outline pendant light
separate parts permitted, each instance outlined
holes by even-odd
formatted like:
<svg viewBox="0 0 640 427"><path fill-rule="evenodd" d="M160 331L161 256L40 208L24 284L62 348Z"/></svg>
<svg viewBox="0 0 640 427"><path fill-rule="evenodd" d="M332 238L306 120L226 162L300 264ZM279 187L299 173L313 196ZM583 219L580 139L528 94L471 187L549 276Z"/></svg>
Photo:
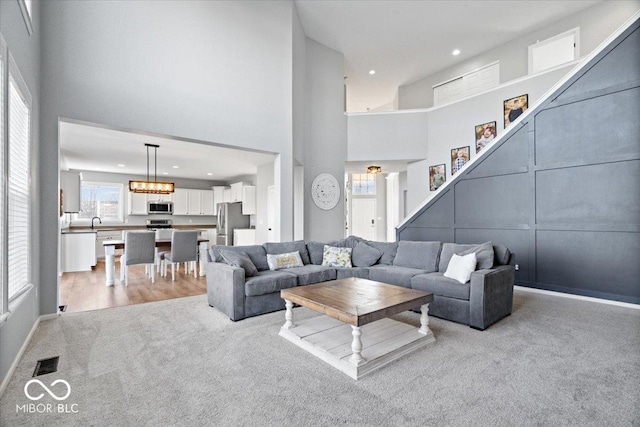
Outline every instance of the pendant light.
<svg viewBox="0 0 640 427"><path fill-rule="evenodd" d="M157 149L160 145L150 144L143 144L146 146L147 154L147 180L145 181L135 180L129 181L129 190L134 193L166 194L170 194L174 192L174 183L170 182L157 182ZM149 168L149 148L154 147L154 181L150 181Z"/></svg>
<svg viewBox="0 0 640 427"><path fill-rule="evenodd" d="M382 170L381 166L377 166L373 165L367 167L367 173L370 174L378 174L382 172Z"/></svg>

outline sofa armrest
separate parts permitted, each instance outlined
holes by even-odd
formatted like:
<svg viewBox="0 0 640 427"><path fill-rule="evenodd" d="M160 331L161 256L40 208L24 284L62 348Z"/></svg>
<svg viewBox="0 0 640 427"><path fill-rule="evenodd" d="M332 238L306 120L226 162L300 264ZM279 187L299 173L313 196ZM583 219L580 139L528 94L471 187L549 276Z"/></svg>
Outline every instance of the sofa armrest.
<svg viewBox="0 0 640 427"><path fill-rule="evenodd" d="M513 292L515 273L514 267L510 265L505 265L491 269L479 270L472 273L470 283L470 320L469 324L472 328L483 330L492 324L504 317L511 314L513 303Z"/></svg>
<svg viewBox="0 0 640 427"><path fill-rule="evenodd" d="M244 308L245 292L244 286L245 282L245 272L243 268L230 266L224 263L211 262L207 264L207 276L206 274L208 302L210 306L215 307L227 315L234 321L245 318Z"/></svg>

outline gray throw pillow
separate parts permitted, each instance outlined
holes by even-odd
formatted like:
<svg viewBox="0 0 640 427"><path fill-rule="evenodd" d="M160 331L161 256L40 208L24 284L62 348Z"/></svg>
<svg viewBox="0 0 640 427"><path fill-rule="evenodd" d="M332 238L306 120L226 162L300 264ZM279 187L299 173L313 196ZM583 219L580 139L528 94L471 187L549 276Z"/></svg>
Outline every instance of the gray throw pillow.
<svg viewBox="0 0 640 427"><path fill-rule="evenodd" d="M245 277L251 277L257 274L258 270L254 264L251 260L248 254L244 252L237 252L221 249L220 248L219 252L222 258L225 263L232 266L237 267L243 268L245 272Z"/></svg>
<svg viewBox="0 0 640 427"><path fill-rule="evenodd" d="M438 256L441 244L440 242L408 241L400 241L398 244L397 254L393 261L393 265L419 269L434 273L437 269Z"/></svg>
<svg viewBox="0 0 640 427"><path fill-rule="evenodd" d="M392 265L397 252L398 246L398 242L385 242L371 241L367 241L366 243L384 252L378 262L379 264L388 265Z"/></svg>
<svg viewBox="0 0 640 427"><path fill-rule="evenodd" d="M368 267L373 265L379 260L383 253L382 251L361 241L353 248L352 255L352 264L356 267Z"/></svg>
<svg viewBox="0 0 640 427"><path fill-rule="evenodd" d="M476 270L487 269L493 268L494 262L494 251L493 246L491 241L489 241L460 253L457 253L457 255L462 256L470 254L475 252L477 262L476 266Z"/></svg>

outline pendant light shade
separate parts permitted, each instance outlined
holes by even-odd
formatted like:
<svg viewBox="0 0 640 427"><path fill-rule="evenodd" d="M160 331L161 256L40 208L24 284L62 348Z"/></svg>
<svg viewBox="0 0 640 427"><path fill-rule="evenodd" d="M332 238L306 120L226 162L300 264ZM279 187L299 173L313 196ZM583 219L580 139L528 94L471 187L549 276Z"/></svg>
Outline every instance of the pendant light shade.
<svg viewBox="0 0 640 427"><path fill-rule="evenodd" d="M147 181L135 180L129 181L129 191L136 193L163 194L169 194L174 193L175 187L173 182L157 182L157 151L158 145L150 144L145 144L147 151ZM155 152L154 159L154 180L150 181L149 166L149 147L153 147Z"/></svg>

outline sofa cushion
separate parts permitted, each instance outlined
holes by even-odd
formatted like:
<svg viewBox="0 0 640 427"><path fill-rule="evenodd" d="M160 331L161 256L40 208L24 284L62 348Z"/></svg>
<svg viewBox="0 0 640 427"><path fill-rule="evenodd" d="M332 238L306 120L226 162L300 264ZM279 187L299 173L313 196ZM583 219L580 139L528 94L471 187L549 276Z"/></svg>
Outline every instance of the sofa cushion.
<svg viewBox="0 0 640 427"><path fill-rule="evenodd" d="M411 280L411 288L425 292L431 293L435 295L463 300L469 300L470 290L470 283L462 284L456 280L445 277L441 272L434 273L422 274L414 276Z"/></svg>
<svg viewBox="0 0 640 427"><path fill-rule="evenodd" d="M279 254L267 254L267 259L269 266L270 270L276 270L297 267L301 267L304 265L300 255L299 250L294 252L285 253Z"/></svg>
<svg viewBox="0 0 640 427"><path fill-rule="evenodd" d="M295 267L287 269L286 272L296 275L298 285L307 285L336 279L336 271L334 268L315 265L311 264L300 267Z"/></svg>
<svg viewBox="0 0 640 427"><path fill-rule="evenodd" d="M382 251L383 253L381 257L378 261L378 264L388 265L392 265L397 252L398 244L397 242L386 242L370 241L366 241L367 244L378 249Z"/></svg>
<svg viewBox="0 0 640 427"><path fill-rule="evenodd" d="M278 254L289 253L293 252L298 251L302 260L305 265L311 263L305 242L302 240L291 242L268 242L263 245L265 249L267 254Z"/></svg>
<svg viewBox="0 0 640 427"><path fill-rule="evenodd" d="M477 260L476 270L485 269L489 269L493 268L494 264L494 250L491 241L478 245L461 253L456 255L464 256L473 253L476 255L476 262Z"/></svg>
<svg viewBox="0 0 640 427"><path fill-rule="evenodd" d="M246 280L245 285L245 296L255 296L269 294L280 291L282 289L291 288L297 286L297 277L293 274L281 271L260 271L254 276Z"/></svg>
<svg viewBox="0 0 640 427"><path fill-rule="evenodd" d="M393 261L393 265L425 270L427 272L433 272L437 270L438 255L440 250L440 242L406 241L399 241L398 246L397 253Z"/></svg>
<svg viewBox="0 0 640 427"><path fill-rule="evenodd" d="M427 271L418 269L400 266L375 265L369 268L369 279L372 280L394 285L402 286L407 288L411 287L411 278L417 275L427 273Z"/></svg>
<svg viewBox="0 0 640 427"><path fill-rule="evenodd" d="M337 242L337 244L333 246L343 247L347 247L353 249L361 242L364 242L364 239L360 237L351 235L346 238Z"/></svg>
<svg viewBox="0 0 640 427"><path fill-rule="evenodd" d="M321 265L323 260L324 248L325 245L335 246L339 246L340 241L334 241L325 243L316 241L311 241L307 243L307 247L310 258L311 263L317 265Z"/></svg>
<svg viewBox="0 0 640 427"><path fill-rule="evenodd" d="M261 271L270 270L267 261L266 252L263 246L259 245L237 246L214 245L209 250L211 259L215 262L225 262L218 251L221 249L237 252L243 252L247 253L249 257L258 270Z"/></svg>
<svg viewBox="0 0 640 427"><path fill-rule="evenodd" d="M231 251L224 249L220 249L219 252L225 263L232 266L237 267L243 268L245 272L245 278L253 276L258 273L257 269L246 252L239 252Z"/></svg>
<svg viewBox="0 0 640 427"><path fill-rule="evenodd" d="M353 277L358 278L369 279L369 267L354 267L352 268L335 268L336 274L336 279L340 279L351 278Z"/></svg>
<svg viewBox="0 0 640 427"><path fill-rule="evenodd" d="M352 249L345 247L336 247L325 245L324 249L322 266L331 267L352 268L351 255Z"/></svg>
<svg viewBox="0 0 640 427"><path fill-rule="evenodd" d="M466 255L459 255L455 254L453 255L445 272L443 277L451 278L456 280L463 284L469 282L472 271L475 271L477 263L476 254L472 252Z"/></svg>
<svg viewBox="0 0 640 427"><path fill-rule="evenodd" d="M360 242L353 248L352 255L352 262L353 266L358 267L368 267L373 265L379 260L383 253L380 249L374 247L364 242Z"/></svg>
<svg viewBox="0 0 640 427"><path fill-rule="evenodd" d="M508 265L511 255L511 254L508 248L502 245L493 245L494 253L494 265Z"/></svg>
<svg viewBox="0 0 640 427"><path fill-rule="evenodd" d="M468 254L475 251L478 262L476 269L492 268L494 260L493 247L489 241L480 245L476 244L467 244L445 243L442 246L438 268L438 272L445 272L451 258L454 253L458 255Z"/></svg>

